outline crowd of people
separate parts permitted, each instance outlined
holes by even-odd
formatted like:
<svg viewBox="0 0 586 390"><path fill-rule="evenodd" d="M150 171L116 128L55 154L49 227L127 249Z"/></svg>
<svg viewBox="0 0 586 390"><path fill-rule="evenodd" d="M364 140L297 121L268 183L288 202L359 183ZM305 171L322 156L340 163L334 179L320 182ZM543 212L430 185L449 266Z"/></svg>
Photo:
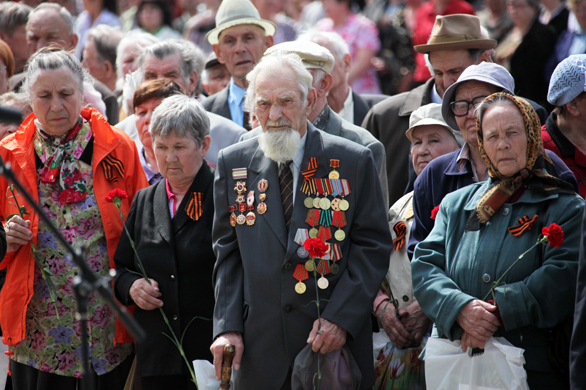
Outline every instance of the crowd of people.
<svg viewBox="0 0 586 390"><path fill-rule="evenodd" d="M10 376L0 379L6 390L77 390L86 378L96 390L197 389L192 360L208 360L218 380L226 374L225 347L235 346L231 376L234 389L422 389L444 381L425 348L436 340L452 342L465 357L481 355L488 342L500 340L523 351L523 389L586 389L586 37L586 3L581 0L406 0L97 0L0 2L0 156L24 188L21 192L5 176L0 177L0 328ZM68 253L68 246L80 253L96 276L109 281L114 295L145 332L144 340L135 341L104 298L94 291L87 298L87 328L82 330L74 282L80 271ZM54 226L47 224L24 198L28 192Z"/></svg>

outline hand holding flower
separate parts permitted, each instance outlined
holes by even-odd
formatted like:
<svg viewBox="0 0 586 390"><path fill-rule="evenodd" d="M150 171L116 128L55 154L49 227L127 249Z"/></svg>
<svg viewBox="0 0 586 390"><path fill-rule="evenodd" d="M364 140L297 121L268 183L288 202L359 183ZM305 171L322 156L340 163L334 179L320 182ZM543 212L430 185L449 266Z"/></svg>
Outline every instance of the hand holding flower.
<svg viewBox="0 0 586 390"><path fill-rule="evenodd" d="M29 229L30 225L30 221L26 221L22 218L17 215L11 218L9 222L7 222L5 227L7 244L7 252L14 252L18 250L22 245L27 245L31 239L32 241L32 231Z"/></svg>
<svg viewBox="0 0 586 390"><path fill-rule="evenodd" d="M307 342L312 344L312 350L316 352L320 351L323 355L333 351L341 349L346 342L347 331L341 327L325 319L321 319L321 329L320 326L319 320L315 320Z"/></svg>
<svg viewBox="0 0 586 390"><path fill-rule="evenodd" d="M159 292L158 284L154 279L150 279L152 284L148 283L143 277L142 279L137 279L132 285L130 289L130 294L133 300L141 309L146 310L153 310L159 307L163 307L163 300L157 299L163 295Z"/></svg>

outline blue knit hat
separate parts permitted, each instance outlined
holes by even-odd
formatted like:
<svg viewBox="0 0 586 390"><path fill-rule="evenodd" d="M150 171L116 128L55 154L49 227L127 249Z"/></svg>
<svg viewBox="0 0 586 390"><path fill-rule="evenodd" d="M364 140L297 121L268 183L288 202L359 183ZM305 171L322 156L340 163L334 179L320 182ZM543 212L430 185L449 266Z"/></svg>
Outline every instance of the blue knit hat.
<svg viewBox="0 0 586 390"><path fill-rule="evenodd" d="M586 54L571 55L558 64L554 71L550 80L549 89L547 99L550 104L557 106L562 106L571 101L586 90Z"/></svg>

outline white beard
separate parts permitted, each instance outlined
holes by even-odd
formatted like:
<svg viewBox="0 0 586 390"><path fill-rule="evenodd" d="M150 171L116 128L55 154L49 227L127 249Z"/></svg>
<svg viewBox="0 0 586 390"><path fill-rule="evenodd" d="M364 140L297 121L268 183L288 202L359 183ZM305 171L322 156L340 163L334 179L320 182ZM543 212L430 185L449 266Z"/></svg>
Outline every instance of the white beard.
<svg viewBox="0 0 586 390"><path fill-rule="evenodd" d="M292 161L296 154L301 140L299 132L290 128L286 130L264 131L259 138L259 146L267 157L274 161L284 163L288 161Z"/></svg>

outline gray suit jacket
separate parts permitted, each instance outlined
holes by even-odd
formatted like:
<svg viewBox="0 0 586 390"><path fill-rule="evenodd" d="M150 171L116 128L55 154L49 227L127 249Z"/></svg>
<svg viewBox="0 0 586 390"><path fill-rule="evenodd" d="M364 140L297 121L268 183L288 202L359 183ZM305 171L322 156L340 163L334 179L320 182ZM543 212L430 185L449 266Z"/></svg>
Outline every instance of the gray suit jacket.
<svg viewBox="0 0 586 390"><path fill-rule="evenodd" d="M235 389L279 389L284 383L297 355L307 343L307 338L317 317L316 306L310 302L316 297L313 276L306 281L307 290L302 296L295 292L296 279L292 276L297 266L307 261L296 256L299 245L293 241L297 230L310 227L305 221L308 210L303 203L305 197L300 191L303 181L299 179L289 234L285 226L279 186L277 163L267 158L258 146L258 139L250 139L220 151L214 189L215 215L212 237L217 260L213 277L216 301L214 316L214 337L230 331L243 332L244 353L240 370L235 372ZM319 165L314 177L319 178L327 177L330 170L330 159L340 159L339 176L348 180L352 193L346 197L351 206L346 212L347 225L343 228L347 239L339 242L343 258L337 262L341 270L335 275L328 274L329 288L320 291L322 316L347 330L347 344L362 373L362 387L367 388L374 384L370 311L375 296L387 270L392 241L383 204L383 199L370 150L349 141L323 133L309 123L302 170L310 157L317 157ZM247 168L247 191L254 190L258 200L257 182L265 178L269 183L266 202L267 212L257 216L254 226L241 225L231 226L229 206L235 205L234 179L231 171L236 168Z"/></svg>
<svg viewBox="0 0 586 390"><path fill-rule="evenodd" d="M387 170L389 189L389 200L391 205L403 196L409 182L409 172L413 170L409 160L411 144L405 133L409 127L409 119L412 112L421 106L431 103L431 89L434 84L433 77L424 84L410 91L390 97L373 106L367 115L362 125L367 130L384 145L387 158Z"/></svg>
<svg viewBox="0 0 586 390"><path fill-rule="evenodd" d="M230 120L232 119L230 111L228 102L229 90L229 85L224 88L224 89L217 93L205 99L202 104L207 111L214 113L223 117Z"/></svg>
<svg viewBox="0 0 586 390"><path fill-rule="evenodd" d="M360 95L354 92L352 92L354 107L353 113L354 115L354 124L357 126L361 126L369 110L376 104L384 100L389 97L388 95L368 94L364 94Z"/></svg>
<svg viewBox="0 0 586 390"><path fill-rule="evenodd" d="M385 207L389 210L389 203L386 160L384 146L371 134L363 128L356 126L342 118L337 114L327 105L324 110L328 110L329 119L324 127L319 129L329 134L348 139L370 149L372 153L382 189ZM240 139L241 141L258 137L262 132L262 128L258 127L243 135Z"/></svg>

